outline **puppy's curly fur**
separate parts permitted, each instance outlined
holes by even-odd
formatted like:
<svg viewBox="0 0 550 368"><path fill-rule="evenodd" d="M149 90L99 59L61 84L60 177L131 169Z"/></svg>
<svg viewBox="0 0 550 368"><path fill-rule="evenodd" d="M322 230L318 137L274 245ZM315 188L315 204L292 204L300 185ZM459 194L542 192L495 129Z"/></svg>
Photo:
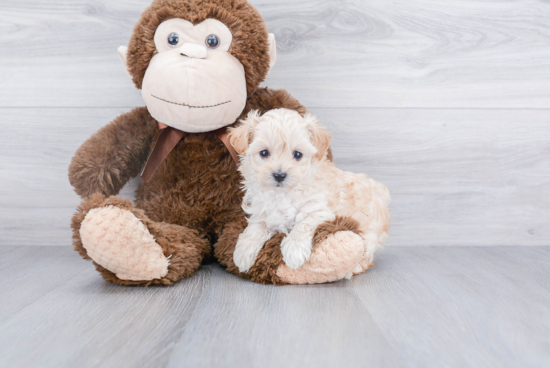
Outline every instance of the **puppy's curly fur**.
<svg viewBox="0 0 550 368"><path fill-rule="evenodd" d="M363 260L357 266L357 272L362 272L372 263L375 252L383 246L386 240L390 222L388 205L391 198L386 187L365 175L342 171L326 158L331 136L318 123L315 117L309 113L303 116L289 109L280 109L267 112L262 116L253 110L238 128L231 129L230 140L242 157L240 170L244 178L245 197L243 206L249 217L248 227L239 237L234 256L235 263L242 272L247 272L253 264L265 241L278 233L288 234L281 244L283 260L290 269L297 269L310 259L315 232L322 223L335 221L336 216L349 216L357 221L364 246Z"/></svg>

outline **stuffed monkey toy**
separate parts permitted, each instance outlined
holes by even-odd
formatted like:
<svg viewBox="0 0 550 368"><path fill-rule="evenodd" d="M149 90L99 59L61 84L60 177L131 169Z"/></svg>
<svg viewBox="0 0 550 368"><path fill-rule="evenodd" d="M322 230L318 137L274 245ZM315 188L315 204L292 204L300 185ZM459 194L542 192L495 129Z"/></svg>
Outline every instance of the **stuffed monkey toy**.
<svg viewBox="0 0 550 368"><path fill-rule="evenodd" d="M317 229L311 259L299 269L291 269L283 263L280 247L284 234L277 234L266 243L249 272L241 274L233 261L233 254L238 237L247 226L247 220L241 207L243 195L234 151L226 139L225 129L234 125L252 109L262 112L278 108L288 108L304 114L307 110L285 91L258 87L276 61L275 38L268 31L259 13L245 0L155 0L138 21L128 46L119 48L119 54L129 75L142 94L146 107L137 108L119 117L98 131L77 150L69 169L69 180L83 200L72 220L74 247L83 258L92 260L99 273L108 281L125 285L170 285L183 278L192 276L206 258L215 257L227 271L259 283L280 285L330 282L350 276L362 257L363 245L355 219L341 218L323 224ZM143 178L134 202L116 196L127 182L141 173Z"/></svg>

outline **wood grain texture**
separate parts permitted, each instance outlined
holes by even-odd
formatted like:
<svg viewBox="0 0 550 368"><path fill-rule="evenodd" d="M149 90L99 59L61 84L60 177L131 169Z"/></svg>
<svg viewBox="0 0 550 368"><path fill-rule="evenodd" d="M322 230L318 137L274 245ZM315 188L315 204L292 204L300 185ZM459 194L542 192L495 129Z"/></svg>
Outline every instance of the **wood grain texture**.
<svg viewBox="0 0 550 368"><path fill-rule="evenodd" d="M383 109L344 109L322 108L314 110L321 122L333 132L333 146L336 163L343 169L366 173L387 185L392 195L392 224L388 245L550 245L550 223L548 212L550 205L550 110L461 110ZM71 217L80 201L67 180L67 167L77 147L97 129L125 111L121 109L53 109L0 109L0 121L22 122L0 128L0 175L2 179L0 195L0 245L69 245L71 237L69 226ZM123 196L130 198L140 181L133 181L123 192Z"/></svg>
<svg viewBox="0 0 550 368"><path fill-rule="evenodd" d="M549 108L550 101L550 2L541 0L448 1L402 0L390 2L383 0L324 0L290 1L252 0L264 17L270 30L277 36L279 54L278 63L266 83L270 87L286 88L308 107L345 107ZM44 3L33 0L3 0L0 6L0 106L7 107L67 107L137 106L141 104L140 95L128 79L117 57L116 47L127 44L134 24L150 1L54 0Z"/></svg>
<svg viewBox="0 0 550 368"><path fill-rule="evenodd" d="M0 300L0 322L16 314L73 277L85 270L89 270L90 266L83 262L74 262L79 259L65 249L50 247L0 247Z"/></svg>
<svg viewBox="0 0 550 368"><path fill-rule="evenodd" d="M550 313L549 264L550 248L486 247L422 247L387 249L380 256L376 266L371 274L363 279L351 279L352 287L378 325L388 343L397 351L401 351L401 358L407 365L421 367L542 367L550 365Z"/></svg>
<svg viewBox="0 0 550 368"><path fill-rule="evenodd" d="M0 300L17 301L17 308L1 303L0 308L0 366L81 367L220 367L260 366L265 367L466 367L542 367L550 365L550 289L550 247L392 247L379 254L375 268L363 275L333 284L313 286L279 287L258 285L228 274L217 265L204 266L193 278L184 280L171 287L129 288L103 282L90 264L66 247L30 248L0 247ZM19 273L15 274L6 264L19 265ZM65 262L65 267L52 267L55 260Z"/></svg>

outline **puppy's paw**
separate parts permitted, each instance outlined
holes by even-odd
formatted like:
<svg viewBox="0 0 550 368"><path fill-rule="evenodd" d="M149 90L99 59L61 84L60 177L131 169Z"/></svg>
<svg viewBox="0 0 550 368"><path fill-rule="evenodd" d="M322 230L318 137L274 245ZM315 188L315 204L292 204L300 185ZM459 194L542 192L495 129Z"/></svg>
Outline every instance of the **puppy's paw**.
<svg viewBox="0 0 550 368"><path fill-rule="evenodd" d="M233 255L233 259L235 264L238 268L241 273L247 273L254 264L257 256L260 251L255 249L261 249L261 244L259 247L254 245L253 241L247 239L243 239L239 238Z"/></svg>
<svg viewBox="0 0 550 368"><path fill-rule="evenodd" d="M299 269L303 264L309 260L311 255L312 249L313 237L305 237L293 236L292 233L285 237L281 244L281 251L283 256L283 260L288 267L292 269Z"/></svg>

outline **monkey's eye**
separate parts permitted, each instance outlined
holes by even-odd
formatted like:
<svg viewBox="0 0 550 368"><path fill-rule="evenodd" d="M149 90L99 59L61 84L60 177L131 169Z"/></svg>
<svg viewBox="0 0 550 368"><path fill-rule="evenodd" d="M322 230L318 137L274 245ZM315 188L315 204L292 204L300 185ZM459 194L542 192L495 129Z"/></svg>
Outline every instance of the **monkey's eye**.
<svg viewBox="0 0 550 368"><path fill-rule="evenodd" d="M264 150L260 152L260 156L263 158L266 158L270 156L270 154L268 150Z"/></svg>
<svg viewBox="0 0 550 368"><path fill-rule="evenodd" d="M295 151L293 154L294 160L295 158L298 162L299 161L303 158L303 154L301 152Z"/></svg>
<svg viewBox="0 0 550 368"><path fill-rule="evenodd" d="M215 49L220 45L220 41L217 35L212 34L208 36L205 41L206 45L211 49Z"/></svg>
<svg viewBox="0 0 550 368"><path fill-rule="evenodd" d="M171 46L172 47L176 47L179 42L179 35L176 33L171 33L168 38L168 42Z"/></svg>

